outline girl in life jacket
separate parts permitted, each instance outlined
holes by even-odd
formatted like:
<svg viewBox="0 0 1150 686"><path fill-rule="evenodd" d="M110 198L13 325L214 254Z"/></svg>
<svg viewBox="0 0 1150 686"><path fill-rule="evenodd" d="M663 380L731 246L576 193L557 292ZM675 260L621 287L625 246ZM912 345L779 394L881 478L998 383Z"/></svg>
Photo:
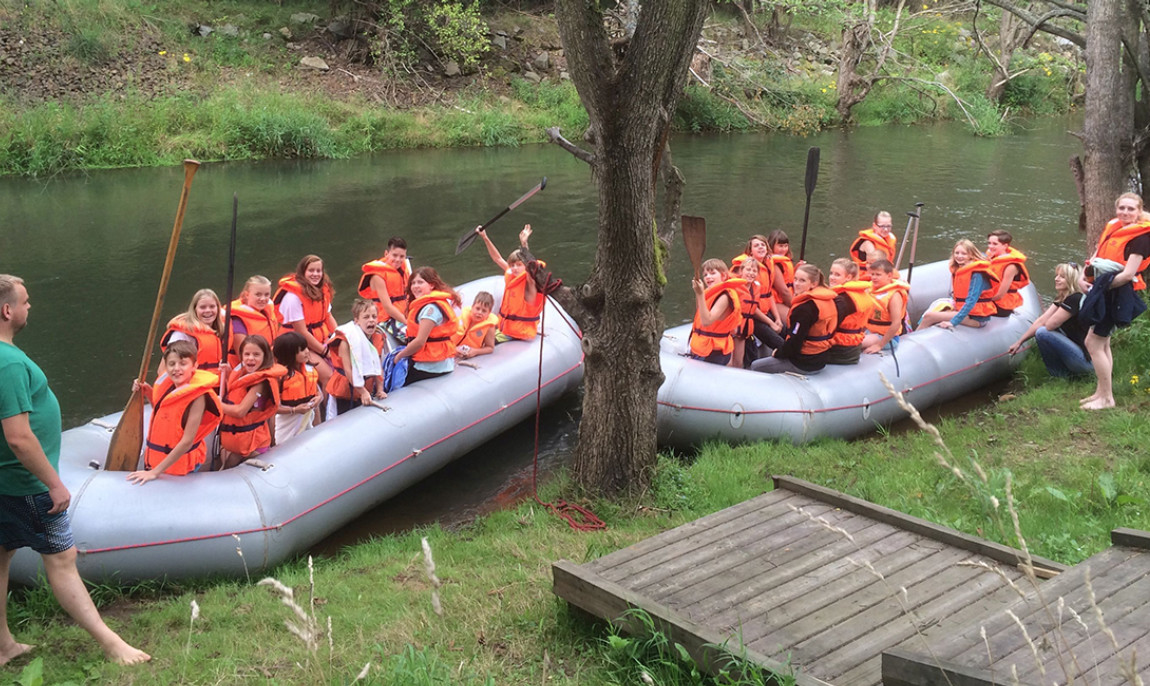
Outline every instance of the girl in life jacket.
<svg viewBox="0 0 1150 686"><path fill-rule="evenodd" d="M960 325L975 328L983 328L997 310L993 300L998 287L998 282L991 269L991 264L969 239L961 239L955 244L950 261L950 270L952 274L952 300L950 310L926 312L915 331L936 325L946 330Z"/></svg>
<svg viewBox="0 0 1150 686"><path fill-rule="evenodd" d="M741 303L738 293L737 284L728 281L728 271L725 263L718 259L708 259L702 265L702 280L692 279L692 287L695 293L696 309L689 343L690 357L713 364L726 365L730 363L734 349L734 335L742 322Z"/></svg>
<svg viewBox="0 0 1150 686"><path fill-rule="evenodd" d="M456 345L456 358L465 359L493 353L495 344L495 337L499 322L498 316L492 312L494 305L494 297L490 292L481 291L476 294L472 306L464 308L459 318L458 333L452 338Z"/></svg>
<svg viewBox="0 0 1150 686"><path fill-rule="evenodd" d="M297 332L289 331L278 336L273 343L273 355L277 363L286 369L285 375L278 380L280 392L280 404L276 414L274 433L277 445L319 424L320 415L317 409L323 401L323 390L319 387L317 371L307 365L308 353L306 341Z"/></svg>
<svg viewBox="0 0 1150 686"><path fill-rule="evenodd" d="M829 286L836 293L835 302L838 318L837 326L827 358L827 363L845 365L857 364L860 358L868 320L874 315L877 305L869 292L870 281L860 281L858 267L852 259L840 258L833 261L828 277Z"/></svg>
<svg viewBox="0 0 1150 686"><path fill-rule="evenodd" d="M786 308L790 308L794 292L794 280L795 268L789 242L789 238L783 230L774 230L768 236L768 246L770 250L775 268L782 274L782 287L775 281L775 298Z"/></svg>
<svg viewBox="0 0 1150 686"><path fill-rule="evenodd" d="M804 264L796 268L794 280L796 295L791 307L790 327L783 345L770 357L757 360L751 366L752 370L767 373L782 373L789 372L807 375L820 372L825 366L828 351L837 326L838 315L834 300L836 293L826 286L822 272L812 264Z"/></svg>
<svg viewBox="0 0 1150 686"><path fill-rule="evenodd" d="M228 366L234 368L240 364L239 351L246 336L252 334L262 335L267 341L274 341L279 332L279 324L275 310L270 304L272 292L270 279L261 275L254 275L247 280L238 299L231 303L230 341L228 359Z"/></svg>
<svg viewBox="0 0 1150 686"><path fill-rule="evenodd" d="M201 289L193 295L187 311L178 315L170 320L160 342L161 350L165 352L173 341L188 341L197 347L196 364L198 370L220 375L223 353L222 338L224 326L220 300L212 289ZM164 365L162 361L157 375L164 373Z"/></svg>
<svg viewBox="0 0 1150 686"><path fill-rule="evenodd" d="M499 328L496 337L496 344L517 340L531 341L538 333L538 326L546 300L545 295L539 291L536 282L528 272L526 262L531 259L527 241L532 234L531 224L525 224L519 235L520 248L513 251L505 260L485 231L476 230L484 242L491 260L504 272L505 285L501 300ZM545 262L537 261L540 266L545 266Z"/></svg>
<svg viewBox="0 0 1150 686"><path fill-rule="evenodd" d="M458 332L458 318L453 309L461 304L460 296L441 279L432 267L421 267L413 272L409 285L409 303L407 325L408 344L396 355L395 361L411 358L404 386L423 380L443 376L454 371L456 350L454 337Z"/></svg>
<svg viewBox="0 0 1150 686"><path fill-rule="evenodd" d="M286 368L273 363L272 351L267 340L258 334L247 335L240 349L240 365L232 370L229 375L222 405L223 418L220 427L222 469L234 468L250 456L264 453L271 446L272 436L268 421L275 416L280 400L279 379L286 374Z"/></svg>
<svg viewBox="0 0 1150 686"><path fill-rule="evenodd" d="M284 328L296 331L307 341L309 350L309 364L316 368L321 385L325 386L332 373L332 367L325 358L328 352L327 341L338 325L331 313L331 306L334 296L334 287L325 272L323 260L315 255L306 255L299 261L295 272L280 278L273 300L279 322Z"/></svg>
<svg viewBox="0 0 1150 686"><path fill-rule="evenodd" d="M729 280L738 287L742 320L734 337L734 351L730 366L742 369L749 367L750 362L760 356L758 352L759 342L767 347L769 353L781 345L783 340L780 334L783 328L774 298L766 298L767 312L763 308L763 291L771 292L769 283L764 285L761 280L764 271L760 269L760 262L756 259L744 259L737 271L739 277Z"/></svg>
<svg viewBox="0 0 1150 686"><path fill-rule="evenodd" d="M753 257L759 264L759 274L756 280L760 285L759 291L760 309L768 314L772 309L771 305L776 302L775 292L790 292L781 267L776 268L767 237L757 234L749 239L742 254L735 257L732 261L730 271L739 274L746 258ZM789 298L786 303L789 307Z"/></svg>

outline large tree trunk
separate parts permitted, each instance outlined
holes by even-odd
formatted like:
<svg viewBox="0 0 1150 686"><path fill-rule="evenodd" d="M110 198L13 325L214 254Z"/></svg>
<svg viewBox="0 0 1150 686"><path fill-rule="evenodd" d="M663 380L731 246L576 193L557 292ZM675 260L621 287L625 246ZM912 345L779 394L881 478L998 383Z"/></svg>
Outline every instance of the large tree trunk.
<svg viewBox="0 0 1150 686"><path fill-rule="evenodd" d="M659 307L662 291L655 254L654 184L666 130L684 85L708 5L705 0L643 2L633 36L626 43L610 45L599 4L585 0L556 0L556 14L571 77L588 112L595 146L592 164L599 197L598 244L591 276L580 292L580 299L589 315L583 322L585 365L583 413L573 470L576 481L594 492L608 494L644 486L656 458L656 393L663 379L657 353L663 325Z"/></svg>
<svg viewBox="0 0 1150 686"><path fill-rule="evenodd" d="M1126 59L1121 38L1126 27L1139 21L1135 5L1128 0L1092 0L1087 6L1086 39L1086 95L1083 145L1084 149L1084 175L1086 198L1087 239L1090 249L1095 246L1105 224L1113 215L1113 207L1116 196L1128 189L1129 173L1132 165L1135 73Z"/></svg>

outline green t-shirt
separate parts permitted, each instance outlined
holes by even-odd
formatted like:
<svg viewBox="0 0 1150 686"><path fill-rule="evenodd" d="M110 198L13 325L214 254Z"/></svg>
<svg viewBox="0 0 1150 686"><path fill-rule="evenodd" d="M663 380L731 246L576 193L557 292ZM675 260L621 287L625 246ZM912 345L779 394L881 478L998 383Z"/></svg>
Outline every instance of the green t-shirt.
<svg viewBox="0 0 1150 686"><path fill-rule="evenodd" d="M62 422L59 402L49 387L45 373L22 351L13 345L0 341L0 420L28 412L30 426L53 468L58 469L61 441ZM47 487L20 463L6 441L0 439L0 494L16 496L32 495L46 491Z"/></svg>

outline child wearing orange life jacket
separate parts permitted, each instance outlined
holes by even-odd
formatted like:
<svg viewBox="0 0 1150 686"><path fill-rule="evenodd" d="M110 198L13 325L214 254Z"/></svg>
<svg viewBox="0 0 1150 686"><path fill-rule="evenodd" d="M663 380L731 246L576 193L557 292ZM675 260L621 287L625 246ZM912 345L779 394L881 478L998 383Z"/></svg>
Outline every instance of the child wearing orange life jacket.
<svg viewBox="0 0 1150 686"><path fill-rule="evenodd" d="M193 295L187 311L172 318L167 325L167 330L161 338L161 350L166 352L171 342L178 341L188 341L197 347L196 361L197 369L219 375L221 371L221 361L223 357L223 346L221 341L224 327L221 302L215 292L210 289L201 289ZM158 374L163 374L164 366L162 361Z"/></svg>
<svg viewBox="0 0 1150 686"><path fill-rule="evenodd" d="M261 275L254 275L247 280L238 299L231 303L230 341L228 352L228 366L233 369L241 364L239 352L246 335L260 335L267 341L274 341L279 332L279 324L275 310L270 303L272 293L270 279Z"/></svg>
<svg viewBox="0 0 1150 686"><path fill-rule="evenodd" d="M759 275L756 280L760 285L759 293L760 309L765 313L770 313L775 310L773 306L778 302L774 292L789 292L781 266L776 268L775 259L768 244L768 237L756 233L748 240L743 253L732 259L730 270L733 273L740 273L744 260L750 256L759 262ZM757 333L755 334L761 340L765 340ZM786 303L789 307L789 298Z"/></svg>
<svg viewBox="0 0 1150 686"><path fill-rule="evenodd" d="M280 404L276 414L274 435L277 445L297 435L318 424L319 416L317 409L323 401L323 393L318 384L318 373L306 364L308 358L306 341L297 332L289 331L278 336L273 343L273 355L277 363L287 370L285 375L278 380L280 393Z"/></svg>
<svg viewBox="0 0 1150 686"><path fill-rule="evenodd" d="M794 293L794 281L795 267L788 237L783 230L773 230L768 236L768 244L774 265L782 273L784 288L780 289L776 282L775 289L775 298L789 309Z"/></svg>
<svg viewBox="0 0 1150 686"><path fill-rule="evenodd" d="M456 350L454 338L458 331L458 319L453 308L461 304L459 295L441 279L435 270L429 267L421 267L413 272L409 285L409 306L407 324L408 344L396 354L395 361L410 359L404 386L423 380L443 376L454 371Z"/></svg>
<svg viewBox="0 0 1150 686"><path fill-rule="evenodd" d="M315 255L306 255L300 260L294 273L280 278L273 298L278 320L285 330L294 330L307 340L310 353L309 361L318 371L321 384L325 386L332 373L332 368L325 358L328 351L327 342L337 326L330 307L334 297L334 287L325 272L323 260Z"/></svg>
<svg viewBox="0 0 1150 686"><path fill-rule="evenodd" d="M519 234L520 248L512 252L505 261L485 231L476 230L484 241L491 259L504 272L505 286L499 313L500 318L499 329L496 335L496 344L513 340L533 340L537 334L540 317L546 301L545 295L538 291L536 282L527 271L527 263L531 258L527 243L532 231L530 224L526 224Z"/></svg>
<svg viewBox="0 0 1150 686"><path fill-rule="evenodd" d="M777 317L776 305L771 297L766 301L770 306L769 314L762 309L762 292L765 288L759 281L761 272L759 268L761 263L756 259L745 259L740 262L740 267L737 271L738 276L727 281L736 286L741 306L740 311L742 319L734 335L734 349L730 366L742 369L749 367L750 361L758 358L758 341L762 340L770 351L782 344L782 337L776 332L782 329L781 321ZM769 283L765 289L770 294Z"/></svg>
<svg viewBox="0 0 1150 686"><path fill-rule="evenodd" d="M399 341L403 340L403 328L406 323L408 274L406 270L407 245L404 239L399 237L392 237L388 241L384 256L363 265L361 278L358 291L360 296L375 302L380 327L387 333Z"/></svg>
<svg viewBox="0 0 1150 686"><path fill-rule="evenodd" d="M494 301L493 294L481 290L476 295L470 307L465 307L459 318L459 328L452 341L456 344L456 358L465 359L492 353L495 345L495 333L499 323L498 315L493 313Z"/></svg>
<svg viewBox="0 0 1150 686"><path fill-rule="evenodd" d="M269 421L276 413L280 400L278 379L286 374L286 369L274 363L269 342L258 334L247 335L240 349L241 364L229 373L222 408L224 414L220 428L222 470L234 467L253 455L265 452L270 446L272 438Z"/></svg>
<svg viewBox="0 0 1150 686"><path fill-rule="evenodd" d="M736 284L729 282L726 264L720 259L708 259L702 265L702 279L692 279L692 287L695 293L696 309L689 344L691 358L714 364L727 365L731 361L734 348L733 336L742 321L741 304Z"/></svg>
<svg viewBox="0 0 1150 686"><path fill-rule="evenodd" d="M796 373L806 375L819 373L825 367L827 354L837 325L837 309L834 302L835 292L825 286L823 274L815 265L801 264L795 271L795 299L792 305L790 327L783 345L774 352L772 357L757 360L751 365L752 370L767 373Z"/></svg>
<svg viewBox="0 0 1150 686"><path fill-rule="evenodd" d="M867 323L875 313L877 305L874 299L869 293L870 282L859 280L859 269L852 259L840 258L833 261L827 281L835 294L835 304L837 312L837 325L826 360L827 364L849 365L857 364L861 356L863 342L866 332Z"/></svg>
<svg viewBox="0 0 1150 686"><path fill-rule="evenodd" d="M928 312L924 314L916 330L921 330L934 325L947 330L959 325L976 328L984 327L996 311L996 307L992 299L998 288L998 280L992 271L990 263L969 239L961 239L955 244L949 266L952 273L952 293L951 310Z"/></svg>
<svg viewBox="0 0 1150 686"><path fill-rule="evenodd" d="M863 352L867 354L880 354L884 349L893 352L898 348L900 335L905 331L904 323L909 293L909 284L898 279L894 265L889 260L881 259L871 263L868 268L871 279L870 293L877 305L874 316L867 322L867 332L863 341Z"/></svg>
<svg viewBox="0 0 1150 686"><path fill-rule="evenodd" d="M385 343L383 335L377 331L377 311L372 301L356 298L351 307L352 320L338 327L329 342L333 373L324 388L328 397L328 418L345 413L356 407L371 404L373 396L378 399L387 397L383 390L381 358Z"/></svg>
<svg viewBox="0 0 1150 686"><path fill-rule="evenodd" d="M205 438L219 425L222 412L220 400L215 391L220 379L210 372L196 369L196 348L194 343L184 340L177 340L169 343L163 355L166 375L160 377L154 386L133 381L133 391L141 390L145 400L154 406L145 443L144 462L145 469L129 473L126 478L130 483L142 484L155 479L161 474L178 476L197 471L206 459Z"/></svg>

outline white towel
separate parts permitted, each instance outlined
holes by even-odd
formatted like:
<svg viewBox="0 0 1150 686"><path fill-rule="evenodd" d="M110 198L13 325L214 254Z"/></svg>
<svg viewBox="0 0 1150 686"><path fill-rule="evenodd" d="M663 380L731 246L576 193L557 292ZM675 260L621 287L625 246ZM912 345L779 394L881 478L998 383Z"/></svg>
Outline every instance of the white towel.
<svg viewBox="0 0 1150 686"><path fill-rule="evenodd" d="M349 344L351 360L344 363L350 368L349 381L353 387L363 387L367 376L382 376L382 367L380 355L360 327L353 322L347 322L336 329L344 334Z"/></svg>

